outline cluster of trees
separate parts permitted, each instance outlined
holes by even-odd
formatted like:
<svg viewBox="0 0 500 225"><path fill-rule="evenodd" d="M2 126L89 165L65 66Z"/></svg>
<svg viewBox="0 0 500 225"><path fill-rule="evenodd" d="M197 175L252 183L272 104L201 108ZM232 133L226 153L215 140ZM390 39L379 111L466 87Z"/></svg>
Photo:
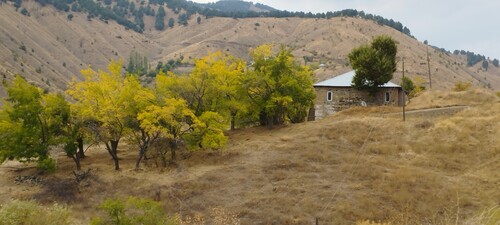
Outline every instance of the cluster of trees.
<svg viewBox="0 0 500 225"><path fill-rule="evenodd" d="M137 144L138 152L136 167L139 167L141 161L149 151L165 165L170 160L174 160L176 151L180 148L197 149L217 149L223 147L228 140L223 131L228 128L234 129L238 125L278 125L288 122L301 122L306 119L308 110L312 105L315 94L312 84L312 71L296 63L288 48L282 47L278 53L274 54L272 45L264 45L253 49L252 54L254 65L249 68L242 59L216 52L196 61L195 69L189 75L178 76L170 72L166 74L161 71L156 75L155 83L152 87L141 84L136 74L122 73L122 63L112 61L107 71L88 69L82 70L84 81L74 81L69 84L67 94L72 100L70 104L62 94L45 93L19 76L6 86L9 97L0 113L0 162L5 160L36 161L44 167L54 167L54 161L50 159L49 150L55 147L62 148L75 162L78 170L82 159L84 141L91 143L102 143L113 160L115 169L119 169L118 147L123 138ZM156 145L163 146L150 151ZM166 156L170 153L170 159Z"/></svg>
<svg viewBox="0 0 500 225"><path fill-rule="evenodd" d="M482 61L483 61L483 68L487 69L488 65L488 63L486 58L484 55L476 54L473 52L462 50L455 50L453 53L453 54L458 55L463 55L467 56L467 66L471 67ZM484 63L486 60L486 66L485 63Z"/></svg>
<svg viewBox="0 0 500 225"><path fill-rule="evenodd" d="M51 4L57 9L63 11L83 11L88 13L88 18L98 17L103 20L114 20L124 26L137 32L144 32L144 23L143 16L156 16L153 9L151 5L160 5L159 11L164 4L178 15L178 23L186 26L192 15L197 14L203 15L207 18L214 17L249 18L265 17L282 18L289 17L312 18L324 18L328 19L336 17L359 17L377 22L382 25L386 25L395 29L413 38L409 29L401 23L391 19L387 19L377 15L367 14L363 11L359 11L354 9L347 9L334 12L318 13L292 12L284 10L277 10L261 4L257 5L270 11L259 12L248 10L247 6L253 3L237 3L226 1L206 5L184 0L150 0L145 8L142 4L146 4L143 0L138 8L135 6L134 1L122 0L118 0L114 6L110 0L104 1L104 5L93 0L40 0L40 5ZM159 30L164 29L164 19L165 15L157 13L155 23L155 28ZM216 6L231 4L230 10L219 10ZM169 27L173 27L175 21L169 21ZM133 22L127 19L130 15L134 18ZM225 5L223 8L228 9Z"/></svg>
<svg viewBox="0 0 500 225"><path fill-rule="evenodd" d="M149 70L149 68L148 57L137 52L137 51L134 50L130 53L128 63L126 69L127 72L131 74L136 74L140 76L147 74L148 74Z"/></svg>
<svg viewBox="0 0 500 225"><path fill-rule="evenodd" d="M202 4L200 4L204 7L210 8L221 11L228 12L239 12L252 11L251 8L254 7L264 10L270 11L274 11L277 10L269 6L258 3L255 4L255 6L252 2L238 1L219 1L217 2Z"/></svg>

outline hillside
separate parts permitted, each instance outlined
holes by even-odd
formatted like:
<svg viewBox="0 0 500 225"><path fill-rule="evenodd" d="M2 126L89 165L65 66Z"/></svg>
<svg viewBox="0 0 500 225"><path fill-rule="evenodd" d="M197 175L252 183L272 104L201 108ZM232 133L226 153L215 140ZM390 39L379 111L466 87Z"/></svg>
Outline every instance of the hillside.
<svg viewBox="0 0 500 225"><path fill-rule="evenodd" d="M33 1L23 2L22 7L27 9L30 15L26 16L16 11L11 2L0 5L0 74L9 81L17 72L43 88L54 90L64 90L66 82L79 75L79 70L90 65L95 68L104 69L110 59L122 59L127 60L132 49L148 57L151 68L156 67L157 62L183 58L183 62L188 65L196 58L218 50L248 59L248 49L264 43L286 44L292 48L295 56L301 63L305 63L304 57L308 58L307 63L313 67L319 81L350 70L347 55L353 47L368 43L375 36L383 34L393 36L399 43L399 56L405 57L405 67L406 75L413 78L420 76L427 79L426 45L389 27L380 25L370 20L355 18L310 19L306 18L252 18L244 19L222 18L203 18L198 25L196 16L192 16L187 26L176 25L163 31L155 31L153 18L145 17L145 29L143 34L128 30L111 20L88 19L86 14L72 12L73 18L69 21L68 13L57 11L50 6L42 7ZM482 71L480 63L472 67L466 67L466 56L449 55L429 47L433 89L449 89L457 82L471 82L477 87L489 87L496 90L500 89L500 69L491 65L488 71ZM165 20L179 16L168 8ZM397 72L393 81L399 83L401 73ZM327 66L316 69L321 62Z"/></svg>
<svg viewBox="0 0 500 225"><path fill-rule="evenodd" d="M491 209L498 211L500 177L497 173L500 169L500 123L500 101L494 93L479 90L465 92L440 92L415 98L409 108L426 108L445 98L456 104L470 106L459 113L452 111L433 115L409 114L405 123L399 116L391 113L397 108L355 108L321 120L271 129L263 128L252 128L229 132L230 144L221 152L216 151L181 153L178 162L165 170L158 170L153 159L148 160L140 171L133 170L137 148L133 145L123 146L120 150L122 170L113 172L112 163L103 146L92 146L83 162L83 169L91 169L92 176L77 184L73 176L74 163L61 152L58 158L59 170L54 174L39 175L33 167L10 162L3 164L0 168L0 204L12 199L33 199L48 204L55 201L69 205L74 223L85 224L98 213L98 206L104 199L114 197L124 198L129 195L158 199L167 212L185 217L235 217L243 224L311 224L318 217L320 224L353 224L362 220L389 222L393 224L458 224L487 224L479 215ZM34 179L20 180L25 176L34 176ZM212 214L215 207L220 214Z"/></svg>

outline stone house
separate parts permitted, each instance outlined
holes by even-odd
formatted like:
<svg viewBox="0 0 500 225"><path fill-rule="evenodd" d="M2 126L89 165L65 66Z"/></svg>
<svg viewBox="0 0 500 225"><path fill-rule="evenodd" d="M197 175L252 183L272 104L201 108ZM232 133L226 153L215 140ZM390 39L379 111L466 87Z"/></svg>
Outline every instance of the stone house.
<svg viewBox="0 0 500 225"><path fill-rule="evenodd" d="M378 88L380 89L375 96L370 96L368 92L358 90L352 87L352 80L355 74L355 71L351 71L346 73L324 81L314 84L316 95L314 106L311 110L309 120L317 120L345 109L355 106L387 105L403 106L405 95L402 89L402 87L389 81Z"/></svg>

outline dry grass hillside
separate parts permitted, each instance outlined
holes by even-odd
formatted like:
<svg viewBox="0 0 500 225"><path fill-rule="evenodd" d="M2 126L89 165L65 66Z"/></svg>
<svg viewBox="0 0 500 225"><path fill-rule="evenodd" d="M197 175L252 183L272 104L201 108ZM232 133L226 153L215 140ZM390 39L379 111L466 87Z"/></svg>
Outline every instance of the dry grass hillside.
<svg viewBox="0 0 500 225"><path fill-rule="evenodd" d="M242 224L312 224L318 217L320 224L352 224L366 220L386 222L393 224L498 224L500 212L500 175L500 122L500 99L485 91L469 91L476 99L471 106L469 99L455 104L470 106L457 114L441 114L435 117L409 116L404 123L400 117L386 117L384 113L396 111L390 108L354 108L322 120L272 129L262 128L243 129L229 133L230 143L222 152L206 152L182 153L176 165L164 170L158 170L150 159L139 171L132 170L137 147L124 145L120 150L122 170L114 172L110 157L102 147L92 147L83 162L83 169L91 169L92 176L77 184L72 174L74 166L70 159L60 156L58 173L39 175L33 168L10 162L0 166L0 203L13 199L34 199L43 203L59 202L69 205L75 224L86 224L97 212L97 206L108 197L140 196L159 200L168 212L184 218L204 218L207 222L217 218L236 219ZM411 101L419 106L446 98L455 99L456 93L442 93L432 98L424 94ZM17 176L37 176L33 181L15 182Z"/></svg>
<svg viewBox="0 0 500 225"><path fill-rule="evenodd" d="M160 32L154 30L153 25L154 21L150 18L145 19L146 26L145 33L141 34L128 30L112 21L106 22L96 19L88 21L85 14L73 13L74 17L71 21L67 19L67 13L55 11L52 7L42 7L33 1L23 2L23 7L28 9L30 16L25 16L20 13L9 3L0 5L0 73L8 79L17 73L22 74L30 80L44 88L61 91L72 76L79 77L79 70L91 65L95 68L104 69L110 59L127 59L132 49L148 56L152 67L160 60L164 62L184 56L184 62L188 63L210 52L219 50L248 59L247 53L249 48L265 43L283 43L291 47L296 58L304 64L303 56L312 57L313 61L309 64L316 68L321 63L327 65L314 71L319 81L350 70L347 55L353 47L368 43L373 37L383 34L390 35L399 42L399 55L406 58L405 74L411 77L421 76L427 80L426 45L388 27L379 25L371 21L354 18L314 19L292 18L258 18L244 19L218 18L202 19L201 24L196 23L196 16L193 16L188 26L179 26ZM470 82L477 87L490 87L496 90L500 89L500 69L493 66L487 71L482 71L479 65L471 68L465 67L466 59L462 56L450 56L430 48L433 89L448 90L457 82ZM401 73L398 71L393 81L399 83ZM167 10L167 18L177 16L171 11Z"/></svg>

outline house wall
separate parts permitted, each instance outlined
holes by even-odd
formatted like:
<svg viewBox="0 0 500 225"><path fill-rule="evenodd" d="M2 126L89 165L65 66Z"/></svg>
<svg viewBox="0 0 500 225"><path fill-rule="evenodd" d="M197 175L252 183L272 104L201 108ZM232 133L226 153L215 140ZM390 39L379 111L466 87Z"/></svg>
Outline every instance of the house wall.
<svg viewBox="0 0 500 225"><path fill-rule="evenodd" d="M316 92L316 96L314 110L314 115L315 119L320 119L335 113L354 106L360 106L364 105L368 106L373 105L389 105L402 106L404 100L404 96L401 88L380 88L380 91L374 96L370 96L368 92L359 90L349 87L315 87ZM327 101L327 95L328 91L332 91L332 101ZM389 91L390 97L388 102L385 101L385 93Z"/></svg>

